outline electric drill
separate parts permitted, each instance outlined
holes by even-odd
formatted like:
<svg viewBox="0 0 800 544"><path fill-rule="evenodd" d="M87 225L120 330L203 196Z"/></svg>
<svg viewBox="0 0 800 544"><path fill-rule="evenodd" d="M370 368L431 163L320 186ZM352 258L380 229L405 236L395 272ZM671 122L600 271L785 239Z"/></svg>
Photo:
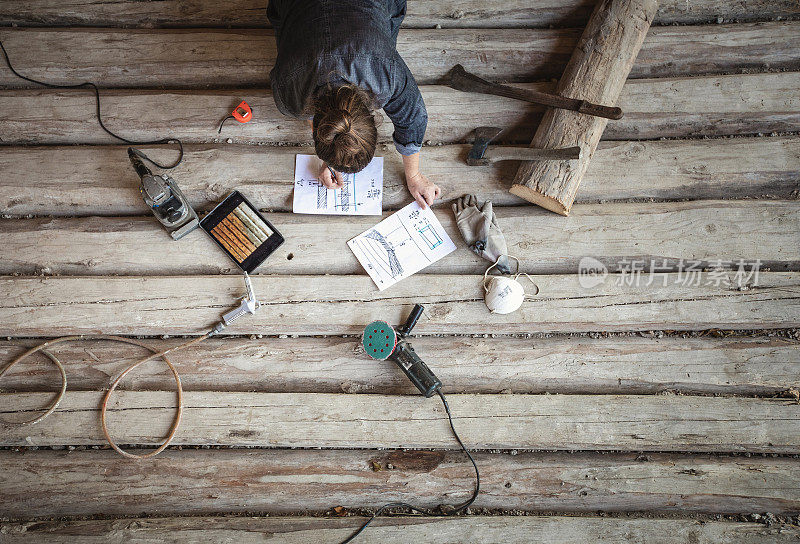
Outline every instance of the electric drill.
<svg viewBox="0 0 800 544"><path fill-rule="evenodd" d="M422 314L424 309L422 305L416 304L403 326L396 330L384 321L375 321L369 324L365 329L362 340L363 347L369 356L378 360L391 359L398 365L412 382L427 399L434 394L442 387L442 383L416 353L411 344L406 339Z"/></svg>

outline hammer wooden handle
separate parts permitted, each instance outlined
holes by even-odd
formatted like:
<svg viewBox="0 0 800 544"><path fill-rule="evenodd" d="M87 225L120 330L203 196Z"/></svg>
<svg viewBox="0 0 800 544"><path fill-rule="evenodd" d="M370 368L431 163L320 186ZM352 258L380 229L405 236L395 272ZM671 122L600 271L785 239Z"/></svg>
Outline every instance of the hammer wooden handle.
<svg viewBox="0 0 800 544"><path fill-rule="evenodd" d="M521 161L538 160L567 160L580 159L581 155L581 148L577 146L565 148L549 149L544 149L524 147L502 146L490 147L481 159L474 159L468 160L468 164L473 166L482 165L488 165L495 162L507 160L517 160Z"/></svg>
<svg viewBox="0 0 800 544"><path fill-rule="evenodd" d="M521 89L504 85L492 83L468 72L459 64L449 71L447 85L460 91L490 94L540 104L551 107L575 111L594 116L617 120L622 118L623 114L621 108L600 105L583 100L563 97L558 95L531 90Z"/></svg>

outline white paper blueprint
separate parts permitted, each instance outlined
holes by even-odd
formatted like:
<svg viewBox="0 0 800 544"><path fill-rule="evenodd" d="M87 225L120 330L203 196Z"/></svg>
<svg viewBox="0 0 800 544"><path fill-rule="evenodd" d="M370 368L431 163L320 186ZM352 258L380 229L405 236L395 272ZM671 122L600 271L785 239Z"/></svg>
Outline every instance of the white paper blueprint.
<svg viewBox="0 0 800 544"><path fill-rule="evenodd" d="M349 246L377 286L379 290L384 290L398 281L419 271L455 250L455 246L430 208L423 209L415 202L388 217L369 230L348 241Z"/></svg>
<svg viewBox="0 0 800 544"><path fill-rule="evenodd" d="M318 181L318 175L322 162L314 155L296 154L295 183L293 201L293 212L307 214L358 215L382 215L383 179L383 157L374 157L364 170L355 174L344 174L345 180L343 189L327 189Z"/></svg>

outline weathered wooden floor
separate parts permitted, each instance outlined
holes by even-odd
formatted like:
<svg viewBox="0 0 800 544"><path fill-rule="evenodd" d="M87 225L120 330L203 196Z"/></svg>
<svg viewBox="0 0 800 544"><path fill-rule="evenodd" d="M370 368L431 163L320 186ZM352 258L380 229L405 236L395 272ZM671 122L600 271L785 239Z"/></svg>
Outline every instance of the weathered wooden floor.
<svg viewBox="0 0 800 544"><path fill-rule="evenodd" d="M431 118L422 167L446 193L435 213L461 246L447 201L469 191L494 200L511 249L541 290L514 315L491 316L482 302L482 262L464 248L385 292L378 292L343 243L376 219L291 215L293 157L311 143L305 124L279 116L266 81L276 49L260 0L118 0L6 0L0 3L0 36L19 72L62 84L93 80L101 85L106 125L131 138L181 137L187 145L184 163L172 173L198 211L207 211L234 187L250 197L288 238L253 279L264 308L216 338L174 355L186 390L184 419L172 448L151 460L132 463L105 448L97 409L104 389L142 351L100 340L53 349L67 369L69 391L55 415L33 427L0 426L0 542L339 542L365 519L331 514L339 505L355 515L395 499L428 506L465 499L472 485L471 467L454 445L439 402L421 398L395 367L359 356L357 333L372 319L400 322L417 301L427 306L414 347L445 383L458 428L481 468L483 491L469 515L453 519L379 518L358 542L623 543L767 543L800 541L800 171L800 8L796 0L664 0L619 102L626 117L609 124L568 219L528 206L508 192L516 164L471 169L464 164L471 129L488 123L504 127L503 141L529 142L543 110L510 100L462 93L436 84L454 62L484 76L531 88L552 90L589 15L592 0L412 0L398 46L420 83ZM0 365L46 337L100 333L139 336L158 349L203 332L243 294L232 264L199 232L173 243L143 206L124 148L99 129L89 91L42 89L19 80L0 65ZM141 453L164 436L175 410L172 377L156 362L130 375L110 405L109 419L116 439ZM0 379L0 417L21 417L46 404L59 380L53 368L37 358ZM385 210L396 210L410 201L387 123L380 128L385 166ZM609 275L590 291L579 284L579 261L588 255L608 266ZM243 98L253 105L255 120L217 133L217 122ZM762 262L757 281L713 268L742 260ZM632 286L623 268L633 262L656 263ZM147 152L168 161L175 151L150 147ZM690 278L681 268L691 263L699 272Z"/></svg>

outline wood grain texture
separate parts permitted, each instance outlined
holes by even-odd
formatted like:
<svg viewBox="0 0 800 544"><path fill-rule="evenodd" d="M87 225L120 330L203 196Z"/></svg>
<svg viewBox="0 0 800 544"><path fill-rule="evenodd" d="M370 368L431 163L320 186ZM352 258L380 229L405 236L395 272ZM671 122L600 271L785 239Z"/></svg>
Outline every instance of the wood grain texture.
<svg viewBox="0 0 800 544"><path fill-rule="evenodd" d="M110 451L0 451L5 479L3 489L6 499L0 507L0 516L23 517L78 515L207 514L221 512L293 513L299 511L326 511L339 504L348 507L377 507L389 501L400 500L431 507L464 499L473 485L473 471L463 454L435 452L300 450L167 450L155 459L134 463ZM797 459L656 454L578 454L550 453L509 455L480 453L475 456L481 470L482 490L474 506L478 507L557 512L705 512L709 513L796 512L800 507L800 465ZM373 471L372 461L383 470Z"/></svg>
<svg viewBox="0 0 800 544"><path fill-rule="evenodd" d="M426 314L414 330L418 334L524 333L670 329L683 330L715 328L738 329L800 327L800 273L760 272L756 286L753 278L745 279L743 287L715 285L713 277L701 273L655 274L651 281L631 275L610 274L594 286L582 289L577 275L536 276L540 294L526 301L518 311L505 315L490 314L483 301L482 276L417 275L379 293L367 276L255 276L252 284L263 306L256 314L236 322L223 334L361 334L365 325L377 319L401 324L415 302L426 305ZM120 277L5 277L0 278L0 336L61 336L69 334L125 334L146 335L206 333L245 294L242 278L231 276Z"/></svg>
<svg viewBox="0 0 800 544"><path fill-rule="evenodd" d="M800 99L785 91L797 83L798 73L781 74L633 81L626 87L632 99L621 98L627 116L605 131L608 139L671 137L797 130L800 125ZM109 127L122 133L128 138L145 140L154 137L154 127L162 126L165 112L170 112L169 135L181 138L186 142L212 142L218 138L215 126L244 96L259 114L257 118L224 134L238 143L308 143L311 135L303 122L281 116L276 110L270 92L250 90L221 92L107 91L103 93L104 119ZM117 143L97 126L94 111L94 97L82 91L20 90L0 93L0 125L5 143ZM499 125L511 127L504 140L514 142L536 126L539 116L535 109L527 110L511 100L467 94L441 87L427 87L423 92L431 120L426 137L435 142L468 141L474 126L488 117ZM381 141L390 141L391 123L384 121L379 130ZM707 97L703 108L694 100L698 93ZM550 88L544 84L531 84L536 88Z"/></svg>
<svg viewBox="0 0 800 544"><path fill-rule="evenodd" d="M610 518L563 516L471 516L452 519L409 517L378 518L359 538L359 542L378 544L405 544L411 541L423 544L453 543L467 541L488 544L528 544L533 534L541 544L561 544L583 542L613 543L646 542L656 538L663 544L770 544L800 538L800 531L796 526L784 524L768 527L763 524L751 522L712 522L680 519ZM164 535L169 534L169 541L176 544L205 541L251 544L279 543L286 544L305 544L311 542L338 542L349 536L365 518L269 517L162 517L136 519L14 522L0 523L0 533L20 544L72 544L76 539L85 544L127 543L134 544L150 544L164 540Z"/></svg>
<svg viewBox="0 0 800 544"><path fill-rule="evenodd" d="M800 130L800 97L794 92L800 84L800 72L778 73L628 81L619 100L626 117L608 126L603 136L607 139L618 140L757 133ZM166 136L179 137L186 143L209 143L229 138L238 143L310 143L310 132L305 122L285 117L278 112L269 91L252 90L210 91L107 90L102 92L103 118L109 128L130 139L145 140ZM87 91L10 90L0 92L0 142L7 144L93 144L120 143L103 132L97 124L94 95ZM459 92L446 87L429 86L421 88L429 116L426 140L445 143L471 141L473 129L490 119L498 126L507 127L507 131L498 141L528 141L540 118L541 110L510 99ZM249 124L227 126L221 137L216 133L218 124L245 97L257 113ZM378 130L381 142L390 142L392 125L386 117ZM552 90L552 83L520 85L541 90Z"/></svg>
<svg viewBox="0 0 800 544"><path fill-rule="evenodd" d="M447 393L481 393L646 394L673 391L707 394L776 395L793 387L800 388L800 342L781 338L726 338L628 337L592 338L565 336L542 338L522 338L418 337L412 343L443 383ZM323 337L315 338L212 339L170 356L179 367L184 390L286 392L416 394L416 389L392 365L377 364L359 352L360 338ZM51 350L66 366L70 391L103 389L125 368L145 353L133 347L105 341L86 341L63 344ZM51 362L34 357L10 370L0 381L0 391L48 391L61 384ZM125 390L170 390L174 378L162 365L145 365L124 380ZM36 344L37 340L1 340L0 362L4 363ZM146 343L161 351L184 340L147 339Z"/></svg>
<svg viewBox="0 0 800 544"><path fill-rule="evenodd" d="M576 203L636 199L677 200L767 197L792 198L800 188L800 137L777 137L754 138L601 142L582 183ZM0 211L16 215L125 215L146 213L138 189L137 179L126 159L125 146L84 146L22 147L6 147L0 155ZM231 144L185 146L185 161L171 173L193 206L200 211L208 211L231 190L240 189L261 209L291 212L295 153L313 153L313 148L283 147L269 148ZM464 161L470 145L427 146L423 159L423 171L443 189L443 197L436 206L449 207L448 198L472 192L499 205L518 205L525 202L507 192L518 164L507 161L491 167L468 167ZM383 148L384 162L384 210L396 210L410 202L399 154ZM174 153L161 147L140 147L155 160L169 161Z"/></svg>
<svg viewBox="0 0 800 544"><path fill-rule="evenodd" d="M597 4L583 33L556 87L556 95L587 101L595 104L616 105L620 94L647 34L657 9L658 0L600 0ZM564 109L547 108L531 143L531 147L545 149L579 146L582 156L576 160L525 161L520 164L510 191L517 196L551 211L565 216L569 214L579 185L608 123L608 119L590 116Z"/></svg>
<svg viewBox="0 0 800 544"><path fill-rule="evenodd" d="M26 76L57 84L92 81L105 88L218 88L269 87L268 76L277 56L275 40L271 31L238 29L189 29L157 30L0 28L0 36L15 67ZM447 29L441 30L406 30L400 33L397 47L419 84L434 84L455 64L463 64L468 70L486 78L509 81L533 81L560 76L578 41L581 29L501 30ZM728 25L665 27L653 29L631 74L632 78L681 76L774 69L795 70L800 69L800 22L790 21ZM0 85L16 87L37 87L4 70L0 74ZM681 49L681 55L675 55L676 47Z"/></svg>
<svg viewBox="0 0 800 544"><path fill-rule="evenodd" d="M495 215L507 241L509 254L521 259L520 271L532 274L554 274L579 273L581 260L588 256L603 262L609 271L618 272L637 260L656 272L677 272L689 261L697 261L696 266L724 266L735 270L740 260L757 261L774 271L800 269L800 201L702 201L698 202L638 203L578 205L568 221L556 222L542 209L519 207L498 209ZM49 218L0 220L0 228L4 234L4 250L0 255L0 274L34 274L45 270L58 275L166 275L240 273L233 261L228 259L201 230L182 239L179 249L173 251L173 241L152 216L129 218L98 217L84 218ZM357 275L366 273L344 242L371 228L380 217L310 216L275 212L268 217L287 240L259 271L272 274L326 274ZM482 274L490 264L473 253L463 242L450 209L435 212L447 233L458 245L456 252L424 269L428 274Z"/></svg>
<svg viewBox="0 0 800 544"><path fill-rule="evenodd" d="M460 435L470 449L598 450L797 453L800 449L800 413L793 399L730 398L659 395L632 396L600 395L488 395L460 394L447 397ZM434 399L423 403L418 396L354 395L311 393L257 393L192 391L184 393L184 407L181 425L173 441L173 445L210 445L303 448L449 448L453 441L443 407ZM106 444L99 426L99 407L105 392L68 391L55 413L35 426L0 425L2 446L93 445ZM175 393L156 391L122 391L110 399L107 420L114 440L123 444L156 444L167 434L173 418ZM52 397L52 393L4 393L0 395L0 420L14 422L28 419Z"/></svg>
<svg viewBox="0 0 800 544"><path fill-rule="evenodd" d="M71 25L101 26L180 27L265 27L269 24L265 16L266 0L231 0L224 2L209 0L166 0L145 3L135 0L119 0L111 3L106 0L4 0L0 5L0 25L58 26ZM437 23L446 28L505 28L561 26L584 26L593 6L591 0L538 0L533 5L526 0L416 0L409 4L403 28L433 28ZM687 4L684 0L660 0L656 24L713 22L719 18L726 20L746 21L798 16L800 8L794 0L750 0L746 1L712 0L695 0Z"/></svg>

